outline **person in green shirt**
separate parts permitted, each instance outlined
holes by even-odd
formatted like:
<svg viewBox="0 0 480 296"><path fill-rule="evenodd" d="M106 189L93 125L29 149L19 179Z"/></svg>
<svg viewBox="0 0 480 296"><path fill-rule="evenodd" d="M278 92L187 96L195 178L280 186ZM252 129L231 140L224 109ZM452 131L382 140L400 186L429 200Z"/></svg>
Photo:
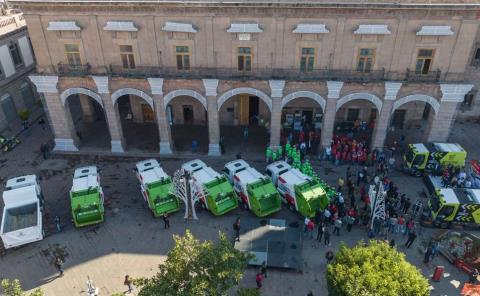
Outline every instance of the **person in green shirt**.
<svg viewBox="0 0 480 296"><path fill-rule="evenodd" d="M283 149L281 145L278 147L277 154L279 159L283 158Z"/></svg>
<svg viewBox="0 0 480 296"><path fill-rule="evenodd" d="M270 163L270 161L272 157L272 150L268 147L266 150L266 162L269 163Z"/></svg>
<svg viewBox="0 0 480 296"><path fill-rule="evenodd" d="M272 162L275 162L277 159L277 151L273 151L272 154Z"/></svg>

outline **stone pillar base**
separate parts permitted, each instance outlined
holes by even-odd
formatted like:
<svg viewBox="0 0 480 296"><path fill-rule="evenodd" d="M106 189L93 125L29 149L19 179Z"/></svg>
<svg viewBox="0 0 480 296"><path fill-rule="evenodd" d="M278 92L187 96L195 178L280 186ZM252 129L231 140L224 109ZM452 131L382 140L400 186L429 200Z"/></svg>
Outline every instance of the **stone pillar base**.
<svg viewBox="0 0 480 296"><path fill-rule="evenodd" d="M75 146L74 141L73 139L57 138L55 138L55 146L53 150L56 151L78 151L78 148Z"/></svg>
<svg viewBox="0 0 480 296"><path fill-rule="evenodd" d="M118 153L123 153L124 151L124 149L122 141L118 140L112 140L111 143L111 152Z"/></svg>
<svg viewBox="0 0 480 296"><path fill-rule="evenodd" d="M220 145L218 144L209 144L209 148L208 155L211 156L220 156L221 154Z"/></svg>
<svg viewBox="0 0 480 296"><path fill-rule="evenodd" d="M160 141L159 146L160 150L160 154L163 155L169 155L173 154L171 147L170 142L162 141Z"/></svg>

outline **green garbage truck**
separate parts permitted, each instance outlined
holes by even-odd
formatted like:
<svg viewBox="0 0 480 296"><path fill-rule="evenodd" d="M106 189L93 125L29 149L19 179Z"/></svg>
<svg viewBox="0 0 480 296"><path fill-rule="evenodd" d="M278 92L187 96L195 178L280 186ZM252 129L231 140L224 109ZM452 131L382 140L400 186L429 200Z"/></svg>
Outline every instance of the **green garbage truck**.
<svg viewBox="0 0 480 296"><path fill-rule="evenodd" d="M100 180L96 166L89 166L76 169L74 173L73 184L69 194L70 196L71 208L74 225L77 227L81 227L104 222L104 196L103 191L100 185Z"/></svg>
<svg viewBox="0 0 480 296"><path fill-rule="evenodd" d="M250 209L257 217L264 217L279 211L281 208L281 201L279 193L269 178L259 173L258 171L251 167L248 167L243 170L235 174L233 178L234 189L241 200L245 209Z"/></svg>
<svg viewBox="0 0 480 296"><path fill-rule="evenodd" d="M218 216L222 215L235 209L238 205L237 197L232 187L227 178L206 165L203 161L197 159L188 162L182 165L182 168L189 173L192 181L192 186L199 189L201 195L200 200L200 205L205 209L209 210L213 215Z"/></svg>
<svg viewBox="0 0 480 296"><path fill-rule="evenodd" d="M179 199L173 194L172 187L172 180L164 171L157 160L152 159L137 162L134 170L139 183L142 196L153 216L158 217L178 211L180 207Z"/></svg>
<svg viewBox="0 0 480 296"><path fill-rule="evenodd" d="M329 186L317 179L308 176L299 171L298 169L292 168L288 164L283 161L277 161L267 166L266 172L272 179L276 181L277 188L283 201L290 209L299 213L305 217L314 217L317 209L323 210L328 206L330 198L336 193Z"/></svg>

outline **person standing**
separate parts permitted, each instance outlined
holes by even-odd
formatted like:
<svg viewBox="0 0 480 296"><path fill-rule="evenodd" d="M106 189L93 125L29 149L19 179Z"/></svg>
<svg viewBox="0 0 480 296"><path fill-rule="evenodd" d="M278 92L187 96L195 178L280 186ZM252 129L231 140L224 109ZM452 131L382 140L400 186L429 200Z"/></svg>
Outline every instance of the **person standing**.
<svg viewBox="0 0 480 296"><path fill-rule="evenodd" d="M324 230L324 244L330 246L330 231L328 227L325 227Z"/></svg>
<svg viewBox="0 0 480 296"><path fill-rule="evenodd" d="M308 234L308 225L310 221L311 220L307 217L305 217L304 222L304 235L307 236Z"/></svg>
<svg viewBox="0 0 480 296"><path fill-rule="evenodd" d="M128 289L127 293L131 293L133 289L132 286L132 281L129 276L130 275L125 275L124 284L125 285L126 285Z"/></svg>
<svg viewBox="0 0 480 296"><path fill-rule="evenodd" d="M267 279L267 265L266 261L263 261L262 264L261 268L261 272L265 279L266 277Z"/></svg>
<svg viewBox="0 0 480 296"><path fill-rule="evenodd" d="M45 130L45 123L46 123L44 118L42 116L38 122L42 129L43 130Z"/></svg>
<svg viewBox="0 0 480 296"><path fill-rule="evenodd" d="M341 176L338 180L338 186L337 190L338 192L342 192L343 187L345 182L343 178Z"/></svg>
<svg viewBox="0 0 480 296"><path fill-rule="evenodd" d="M59 271L59 275L61 278L64 274L63 265L64 263L61 257L59 256L57 256L55 260L55 265L57 269Z"/></svg>
<svg viewBox="0 0 480 296"><path fill-rule="evenodd" d="M408 214L407 213L411 205L411 203L410 198L407 198L404 203L403 212L404 214Z"/></svg>
<svg viewBox="0 0 480 296"><path fill-rule="evenodd" d="M307 225L307 234L310 239L313 239L313 233L315 225L314 225L313 221L309 220L308 224Z"/></svg>
<svg viewBox="0 0 480 296"><path fill-rule="evenodd" d="M409 232L407 241L405 245L408 249L412 245L415 240L417 236L415 232L414 231L410 231L412 232Z"/></svg>
<svg viewBox="0 0 480 296"><path fill-rule="evenodd" d="M317 235L317 241L321 243L322 237L325 231L325 227L323 222L320 222L318 226Z"/></svg>
<svg viewBox="0 0 480 296"><path fill-rule="evenodd" d="M355 218L351 215L350 214L346 216L347 226L347 231L350 232L351 232L353 225L355 221Z"/></svg>
<svg viewBox="0 0 480 296"><path fill-rule="evenodd" d="M400 215L397 221L397 225L396 230L397 233L405 234L405 220L403 216L401 215Z"/></svg>
<svg viewBox="0 0 480 296"><path fill-rule="evenodd" d="M424 263L427 264L431 261L430 260L432 253L432 248L433 247L429 246L426 251L424 255Z"/></svg>
<svg viewBox="0 0 480 296"><path fill-rule="evenodd" d="M170 228L170 223L168 214L165 214L163 215L164 229L166 229Z"/></svg>
<svg viewBox="0 0 480 296"><path fill-rule="evenodd" d="M327 250L325 257L326 255L327 264L330 264L331 262L334 258L334 254L330 249L328 252Z"/></svg>
<svg viewBox="0 0 480 296"><path fill-rule="evenodd" d="M235 235L235 241L240 241L240 228L241 230L240 222L240 218L238 217L233 225L233 227Z"/></svg>
<svg viewBox="0 0 480 296"><path fill-rule="evenodd" d="M260 272L259 271L256 275L256 279L257 289L260 289L262 287L263 279L264 279L262 273Z"/></svg>
<svg viewBox="0 0 480 296"><path fill-rule="evenodd" d="M336 233L338 237L340 234L340 229L342 226L342 220L340 218L336 218L338 219L335 219L334 224L334 229L333 234L335 234Z"/></svg>

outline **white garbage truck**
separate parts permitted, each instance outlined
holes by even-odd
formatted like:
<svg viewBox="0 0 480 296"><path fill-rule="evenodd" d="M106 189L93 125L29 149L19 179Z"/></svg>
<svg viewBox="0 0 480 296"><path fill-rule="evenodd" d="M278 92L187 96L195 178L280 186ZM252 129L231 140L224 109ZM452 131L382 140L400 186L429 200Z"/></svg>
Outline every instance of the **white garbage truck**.
<svg viewBox="0 0 480 296"><path fill-rule="evenodd" d="M3 193L3 198L4 206L0 232L0 236L6 249L17 247L33 242L42 240L45 236L42 222L43 210L43 197L41 192L41 188L37 179L36 175L26 175L10 179L6 182L5 189Z"/></svg>

